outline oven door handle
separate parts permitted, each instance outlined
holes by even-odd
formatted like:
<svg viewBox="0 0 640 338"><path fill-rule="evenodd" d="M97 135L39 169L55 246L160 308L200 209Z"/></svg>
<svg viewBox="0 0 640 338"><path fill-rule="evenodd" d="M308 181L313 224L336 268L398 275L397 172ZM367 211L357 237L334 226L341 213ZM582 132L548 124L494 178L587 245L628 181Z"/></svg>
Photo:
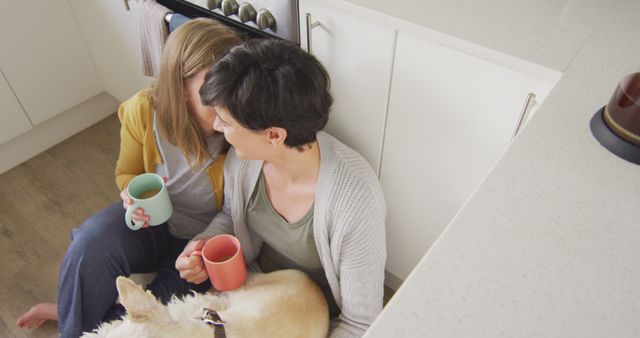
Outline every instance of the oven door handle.
<svg viewBox="0 0 640 338"><path fill-rule="evenodd" d="M307 44L307 52L312 55L312 29L320 25L320 23L318 22L312 22L311 14L310 13L306 13L306 24L307 30L306 28Z"/></svg>

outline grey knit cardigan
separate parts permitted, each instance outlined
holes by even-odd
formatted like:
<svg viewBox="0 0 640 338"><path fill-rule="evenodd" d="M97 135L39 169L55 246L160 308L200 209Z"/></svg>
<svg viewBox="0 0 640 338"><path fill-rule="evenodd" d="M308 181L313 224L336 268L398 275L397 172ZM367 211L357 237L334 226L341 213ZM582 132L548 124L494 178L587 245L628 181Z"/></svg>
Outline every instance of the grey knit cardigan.
<svg viewBox="0 0 640 338"><path fill-rule="evenodd" d="M384 273L386 257L385 230L386 208L381 186L369 164L356 152L325 132L319 132L317 136L320 152L320 168L314 205L313 231L320 258L334 297L341 310L340 316L331 323L330 337L360 337L382 309ZM210 237L220 233L233 233L240 241L247 264L251 263L259 253L262 244L258 236L249 229L245 221L245 210L262 168L263 161L238 159L232 147L225 161L225 180L223 208L216 215L205 231L194 238L198 239Z"/></svg>

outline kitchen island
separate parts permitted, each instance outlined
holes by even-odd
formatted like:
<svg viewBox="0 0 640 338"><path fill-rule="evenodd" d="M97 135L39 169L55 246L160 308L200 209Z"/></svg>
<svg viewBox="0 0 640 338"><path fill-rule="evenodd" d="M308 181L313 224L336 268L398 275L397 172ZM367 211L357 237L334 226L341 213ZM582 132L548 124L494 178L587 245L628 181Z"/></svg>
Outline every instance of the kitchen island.
<svg viewBox="0 0 640 338"><path fill-rule="evenodd" d="M619 80L640 65L640 1L621 0L585 5L585 9L557 13L545 23L559 29L556 36L548 32L536 34L537 23L525 19L517 31L531 34L519 37L528 43L519 42L512 32L500 32L518 21L507 15L517 7L503 8L506 17L495 17L497 28L489 25L490 19L472 20L458 32L444 29L444 33L561 71L563 75L540 109L485 180L419 263L364 336L373 337L640 337L640 166L626 162L604 149L590 133L589 122L594 113L607 102ZM426 26L413 11L392 12L387 1L330 1L326 4L354 13L359 10L369 18L395 25ZM581 15L582 19L565 26L566 15ZM582 6L580 1L565 1L563 6ZM442 19L439 26L427 29L442 29L447 21ZM509 2L490 1L495 7Z"/></svg>

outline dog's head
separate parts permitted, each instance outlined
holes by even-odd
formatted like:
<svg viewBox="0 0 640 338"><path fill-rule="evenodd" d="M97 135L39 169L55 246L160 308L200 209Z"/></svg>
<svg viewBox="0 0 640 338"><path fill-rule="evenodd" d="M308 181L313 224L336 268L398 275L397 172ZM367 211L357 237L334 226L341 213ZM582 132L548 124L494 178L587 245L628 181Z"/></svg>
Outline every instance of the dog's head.
<svg viewBox="0 0 640 338"><path fill-rule="evenodd" d="M119 295L120 302L126 310L127 316L126 318L134 322L144 323L156 320L166 321L171 319L165 306L158 302L151 292L143 290L142 287L126 277L121 276L116 279L116 284Z"/></svg>
<svg viewBox="0 0 640 338"><path fill-rule="evenodd" d="M200 331L207 337L212 337L212 330L201 321L193 319L193 312L181 314L181 317L174 318L172 311L162 304L148 291L143 290L138 284L123 276L117 278L116 282L121 304L126 308L126 314L122 319L103 324L96 330L82 337L177 337L182 336L187 332L190 337L201 337Z"/></svg>

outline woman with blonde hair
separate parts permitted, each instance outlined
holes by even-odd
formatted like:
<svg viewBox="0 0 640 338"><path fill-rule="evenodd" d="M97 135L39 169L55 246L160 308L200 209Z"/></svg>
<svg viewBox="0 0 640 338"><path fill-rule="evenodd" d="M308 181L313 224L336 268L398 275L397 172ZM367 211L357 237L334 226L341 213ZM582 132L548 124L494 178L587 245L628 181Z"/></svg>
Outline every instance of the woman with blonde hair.
<svg viewBox="0 0 640 338"><path fill-rule="evenodd" d="M123 308L116 303L117 295L115 280L117 276L156 271L158 276L146 287L160 300L166 302L174 295L182 295L192 291L203 292L211 288L208 282L197 284L187 282L175 267L177 258L191 239L207 229L222 204L224 158L228 146L223 135L212 128L216 115L214 110L201 104L199 91L207 71L215 61L240 42L239 36L228 28L210 19L195 19L184 24L170 34L164 49L158 77L151 89L142 90L121 105L118 112L121 123L121 145L116 167L116 180L122 200L91 216L78 228L72 230L72 240L61 265L57 304L43 303L34 306L17 321L20 327L38 326L47 320L57 320L61 337L77 337L96 328L102 321L115 318L123 313ZM144 228L137 231L129 230L124 221L125 210L132 202L126 191L127 183L137 175L150 172L164 176L173 208L173 214L166 224L150 227L146 222L149 218L141 208L135 209L133 219L145 223Z"/></svg>

